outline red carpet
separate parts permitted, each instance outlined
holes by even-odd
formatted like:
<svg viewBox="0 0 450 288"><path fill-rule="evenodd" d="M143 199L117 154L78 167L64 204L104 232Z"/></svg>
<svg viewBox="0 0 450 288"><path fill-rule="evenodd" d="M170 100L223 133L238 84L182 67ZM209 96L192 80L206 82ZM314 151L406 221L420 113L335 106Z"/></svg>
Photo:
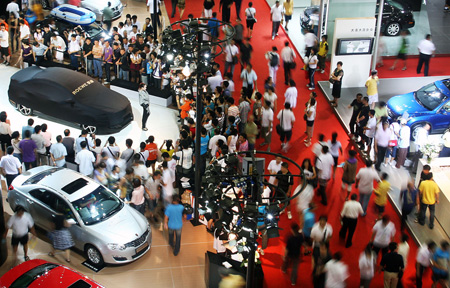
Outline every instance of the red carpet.
<svg viewBox="0 0 450 288"><path fill-rule="evenodd" d="M338 233L340 228L339 215L343 202L339 194L340 189L342 172L338 169L335 181L330 182L327 192L329 196L329 205L325 207L319 204L316 213L316 218L322 214L328 215L329 221L335 231L331 241L331 252L342 251L344 255L343 261L349 266L350 274L347 287L359 287L359 275L358 260L359 256L369 241L376 216L371 203L366 217L359 220L352 247L347 249L339 242ZM284 41L289 40L283 30L280 28L279 37L271 42L271 33L270 10L265 0L252 1L256 10L257 21L251 43L254 49L252 64L258 75L258 89L263 92L264 79L268 77L268 67L263 54L275 44L280 51L283 46ZM265 276L265 287L289 287L290 283L289 273L286 275L281 272L280 267L282 262L281 257L284 252L283 237L288 233L291 221L283 213L279 226L285 230L280 231L281 237L269 240L269 245L261 259ZM303 105L308 99L310 92L306 87L305 72L300 70L301 64L297 58L298 67L294 74L299 94L297 107L294 111L297 119L291 143L292 147L286 155L300 164L304 158L313 156L311 149L304 147L303 140L307 137L304 133L306 125L303 119ZM317 141L317 134L324 133L328 140L334 130L339 134L338 140L343 144L344 151L350 149L347 135L332 111L328 103L322 95L317 98L319 110L317 115L313 142ZM312 287L311 274L311 262L309 257L304 257L299 269L299 275L297 287ZM409 260L404 279L405 287L414 287L415 259L417 247L413 241L409 241L411 248ZM184 17L191 13L196 17L201 17L203 1L195 0L186 1L186 9ZM283 107L285 87L283 76L283 68L278 71L277 95L279 100L278 107ZM385 212L390 215L398 230L400 226L399 218L389 204ZM274 130L271 148L273 152L280 152L280 141ZM377 273L371 287L382 287L383 274ZM234 79L237 92L242 84L236 72ZM435 73L437 66L437 58L433 58L431 63L432 67L431 73ZM431 287L429 274L424 277L424 287ZM316 75L316 81L326 80L328 73ZM293 203L293 221L298 221L298 214ZM249 1L244 0L242 6L241 17L244 18L243 13ZM167 10L171 11L171 1L165 1ZM410 60L411 69L403 72L408 73L414 71L412 67L414 60ZM223 57L219 56L216 61L221 63L223 72ZM235 9L233 5L232 10L232 19L235 19ZM218 12L218 0L213 10ZM386 77L381 68L380 77ZM178 11L174 19L179 20ZM234 96L237 101L238 95L236 91ZM317 94L321 94L320 89L316 89ZM396 240L400 240L400 234L398 233ZM291 21L290 25L299 25ZM338 163L344 161L342 156ZM221 12L217 17L221 20ZM240 67L235 67L238 72ZM290 171L294 174L298 171ZM315 202L319 203L317 198Z"/></svg>
<svg viewBox="0 0 450 288"><path fill-rule="evenodd" d="M377 68L380 78L392 78L415 77L419 77L423 76L424 67L421 74L417 74L416 70L418 62L418 57L411 57L407 59L407 70L403 71L403 60L399 60L394 71L390 70L395 60L390 58L384 60L384 66ZM445 67L449 67L450 63L450 57L440 57L438 56L430 59L429 76L445 76L450 75L450 71Z"/></svg>

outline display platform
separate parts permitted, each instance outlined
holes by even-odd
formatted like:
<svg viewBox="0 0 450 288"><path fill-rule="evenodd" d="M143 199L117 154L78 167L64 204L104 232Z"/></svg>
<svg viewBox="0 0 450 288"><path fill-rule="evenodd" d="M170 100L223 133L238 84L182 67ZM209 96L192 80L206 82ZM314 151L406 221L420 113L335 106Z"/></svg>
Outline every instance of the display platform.
<svg viewBox="0 0 450 288"><path fill-rule="evenodd" d="M396 78L386 79L381 79L378 87L379 97L379 101L388 101L393 96L404 94L416 90L429 83L450 77L448 76L437 76L433 77ZM431 239L437 243L444 239L449 240L448 232L436 223L433 230L429 229L428 226L422 226L415 222L415 216L412 212L408 217L407 224L412 235L417 243L425 243ZM382 165L381 170L389 175L389 180L392 188L389 193L391 203L399 214L401 213L400 187L406 184L410 176L409 172L405 169L397 169L389 165L386 166ZM359 88L343 88L341 92L341 96L338 107L333 110L344 128L348 133L350 132L349 125L352 113L352 109L347 106L356 98L356 94L359 93L366 95L366 87ZM319 81L318 85L328 100L332 100L330 83L327 81ZM436 134L428 136L433 140L440 141L440 135ZM414 143L412 143L412 151L414 151Z"/></svg>

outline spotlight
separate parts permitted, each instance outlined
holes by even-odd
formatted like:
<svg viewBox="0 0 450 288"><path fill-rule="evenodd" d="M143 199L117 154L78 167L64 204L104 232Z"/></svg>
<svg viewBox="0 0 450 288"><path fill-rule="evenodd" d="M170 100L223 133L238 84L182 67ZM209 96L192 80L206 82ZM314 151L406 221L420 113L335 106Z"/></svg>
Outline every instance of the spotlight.
<svg viewBox="0 0 450 288"><path fill-rule="evenodd" d="M267 214L267 218L268 220L272 220L274 218L272 214Z"/></svg>
<svg viewBox="0 0 450 288"><path fill-rule="evenodd" d="M182 73L183 75L187 77L189 77L191 73L190 72L189 66L187 65L183 68Z"/></svg>

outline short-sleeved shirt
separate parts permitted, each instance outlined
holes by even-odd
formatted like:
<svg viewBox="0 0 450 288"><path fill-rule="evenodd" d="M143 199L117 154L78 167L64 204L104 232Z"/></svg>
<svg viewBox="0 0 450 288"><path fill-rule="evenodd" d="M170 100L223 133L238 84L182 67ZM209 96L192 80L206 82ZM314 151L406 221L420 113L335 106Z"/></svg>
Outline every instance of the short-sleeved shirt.
<svg viewBox="0 0 450 288"><path fill-rule="evenodd" d="M270 108L267 109L263 107L261 111L262 111L262 115L261 120L262 118L261 125L263 127L269 127L270 122L273 122L273 118L274 114L273 110Z"/></svg>
<svg viewBox="0 0 450 288"><path fill-rule="evenodd" d="M257 75L254 70L251 70L249 73L245 68L241 73L241 75L240 75L243 82L243 87L253 86L253 82L256 81L257 81Z"/></svg>
<svg viewBox="0 0 450 288"><path fill-rule="evenodd" d="M378 81L378 77L372 78L374 77L369 77L365 84L367 87L367 94L368 96L372 96L378 94L378 88L377 90Z"/></svg>
<svg viewBox="0 0 450 288"><path fill-rule="evenodd" d="M67 156L67 151L65 146L61 143L54 143L50 148L50 152L53 156L56 160L57 159L63 156ZM63 159L55 161L57 167L62 167L64 166L66 162L65 158L63 158Z"/></svg>
<svg viewBox="0 0 450 288"><path fill-rule="evenodd" d="M153 143L148 143L145 148L149 153L148 159L147 160L153 161L157 159L157 155L158 149L157 144Z"/></svg>
<svg viewBox="0 0 450 288"><path fill-rule="evenodd" d="M437 248L436 251L433 256L433 260L440 266L444 268L444 270L438 269L434 265L432 269L435 274L443 275L447 275L449 266L450 255L449 251L445 251L440 248Z"/></svg>
<svg viewBox="0 0 450 288"><path fill-rule="evenodd" d="M35 149L37 149L36 143L33 140L29 139L24 139L19 142L19 147L22 151L22 160L25 162L32 162L36 160L35 153Z"/></svg>
<svg viewBox="0 0 450 288"><path fill-rule="evenodd" d="M83 50L85 54L87 54L92 51L94 45L92 44L94 43L89 44L85 43L83 46ZM91 54L87 56L88 61L93 59L93 55L91 52Z"/></svg>
<svg viewBox="0 0 450 288"><path fill-rule="evenodd" d="M388 181L384 180L379 183L378 188L374 190L375 195L377 196L374 201L376 205L383 206L385 206L387 202L387 195L390 188L390 185Z"/></svg>
<svg viewBox="0 0 450 288"><path fill-rule="evenodd" d="M284 131L288 131L292 130L292 123L295 122L295 118L294 114L291 110L287 109L282 109L284 110L280 110L277 116L277 119L281 120L280 121L281 126L283 130Z"/></svg>
<svg viewBox="0 0 450 288"><path fill-rule="evenodd" d="M169 218L168 223L168 228L172 230L178 230L182 228L182 224L183 224L182 220L183 216L184 206L180 204L170 204L166 207L165 211L165 215Z"/></svg>
<svg viewBox="0 0 450 288"><path fill-rule="evenodd" d="M176 152L175 155L180 159L178 162L182 167L186 169L190 169L192 166L192 160L193 152L192 148L187 148L189 149L184 149L181 151Z"/></svg>
<svg viewBox="0 0 450 288"><path fill-rule="evenodd" d="M7 176L8 175L15 175L19 174L19 170L21 167L22 166L18 158L12 155L6 155L2 157L0 161L0 167L4 169Z"/></svg>
<svg viewBox="0 0 450 288"><path fill-rule="evenodd" d="M437 184L432 180L425 180L420 183L419 190L421 192L422 196L422 200L421 200L423 204L432 205L436 204L436 196L440 191L440 190Z"/></svg>
<svg viewBox="0 0 450 288"><path fill-rule="evenodd" d="M287 238L286 244L287 256L293 258L298 258L300 255L302 245L304 240L302 234L297 234L299 235L292 235Z"/></svg>
<svg viewBox="0 0 450 288"><path fill-rule="evenodd" d="M200 155L203 155L207 153L209 140L210 138L207 134L204 138L202 135L201 139L200 144L201 142L200 151Z"/></svg>
<svg viewBox="0 0 450 288"><path fill-rule="evenodd" d="M353 115L357 116L359 112L363 105L363 103L362 102L358 102L357 99L355 99L351 102L350 106L354 107L353 108L352 116Z"/></svg>
<svg viewBox="0 0 450 288"><path fill-rule="evenodd" d="M404 264L403 257L399 254L396 252L391 252L384 255L380 263L381 266L384 267L384 271L395 273L399 272L399 270L404 268Z"/></svg>
<svg viewBox="0 0 450 288"><path fill-rule="evenodd" d="M278 187L282 189L283 189L283 191L287 193L288 191L289 186L293 185L294 184L294 180L292 175L289 171L285 174L283 174L281 170L277 172L276 180L277 178L278 182Z"/></svg>
<svg viewBox="0 0 450 288"><path fill-rule="evenodd" d="M21 218L19 217L15 214L11 216L7 223L7 225L8 229L12 229L14 238L19 238L25 236L34 225L34 222L30 214L26 212L25 211Z"/></svg>
<svg viewBox="0 0 450 288"><path fill-rule="evenodd" d="M389 222L385 227L380 219L374 226L372 230L375 234L374 240L373 243L378 246L381 247L387 247L391 241L392 237L394 237L396 232L395 225L391 222Z"/></svg>
<svg viewBox="0 0 450 288"><path fill-rule="evenodd" d="M373 180L380 181L377 171L372 168L374 167L365 167L360 169L355 178L359 180L359 191L364 194L371 193L373 189Z"/></svg>
<svg viewBox="0 0 450 288"><path fill-rule="evenodd" d="M257 125L254 122L250 123L250 122L245 125L245 132L247 135L249 144L255 144L256 140L256 136L258 133L258 129Z"/></svg>
<svg viewBox="0 0 450 288"><path fill-rule="evenodd" d="M92 152L86 149L82 150L76 154L75 163L79 164L79 172L84 175L90 175L93 173L94 167L93 169L93 164L96 160Z"/></svg>

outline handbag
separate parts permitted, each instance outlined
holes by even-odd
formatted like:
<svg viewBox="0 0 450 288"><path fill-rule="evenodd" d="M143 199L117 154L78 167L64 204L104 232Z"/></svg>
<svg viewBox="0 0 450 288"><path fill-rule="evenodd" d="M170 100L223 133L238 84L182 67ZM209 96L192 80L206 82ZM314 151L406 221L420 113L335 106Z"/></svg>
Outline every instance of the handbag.
<svg viewBox="0 0 450 288"><path fill-rule="evenodd" d="M181 150L182 154L181 160L181 164L177 164L176 167L176 174L179 176L183 174L183 166L182 168L183 162L183 150Z"/></svg>
<svg viewBox="0 0 450 288"><path fill-rule="evenodd" d="M393 147L397 146L398 142L398 140L389 140L388 145L389 147Z"/></svg>
<svg viewBox="0 0 450 288"><path fill-rule="evenodd" d="M290 69L295 69L297 64L296 63L295 61L291 62L290 63Z"/></svg>
<svg viewBox="0 0 450 288"><path fill-rule="evenodd" d="M331 76L329 79L329 82L332 84L336 83L335 82L334 78L333 80Z"/></svg>
<svg viewBox="0 0 450 288"><path fill-rule="evenodd" d="M282 127L281 124L283 122L283 118L284 110L282 110L282 114L280 123L276 125L276 130L277 134L281 136L283 132L284 132Z"/></svg>

